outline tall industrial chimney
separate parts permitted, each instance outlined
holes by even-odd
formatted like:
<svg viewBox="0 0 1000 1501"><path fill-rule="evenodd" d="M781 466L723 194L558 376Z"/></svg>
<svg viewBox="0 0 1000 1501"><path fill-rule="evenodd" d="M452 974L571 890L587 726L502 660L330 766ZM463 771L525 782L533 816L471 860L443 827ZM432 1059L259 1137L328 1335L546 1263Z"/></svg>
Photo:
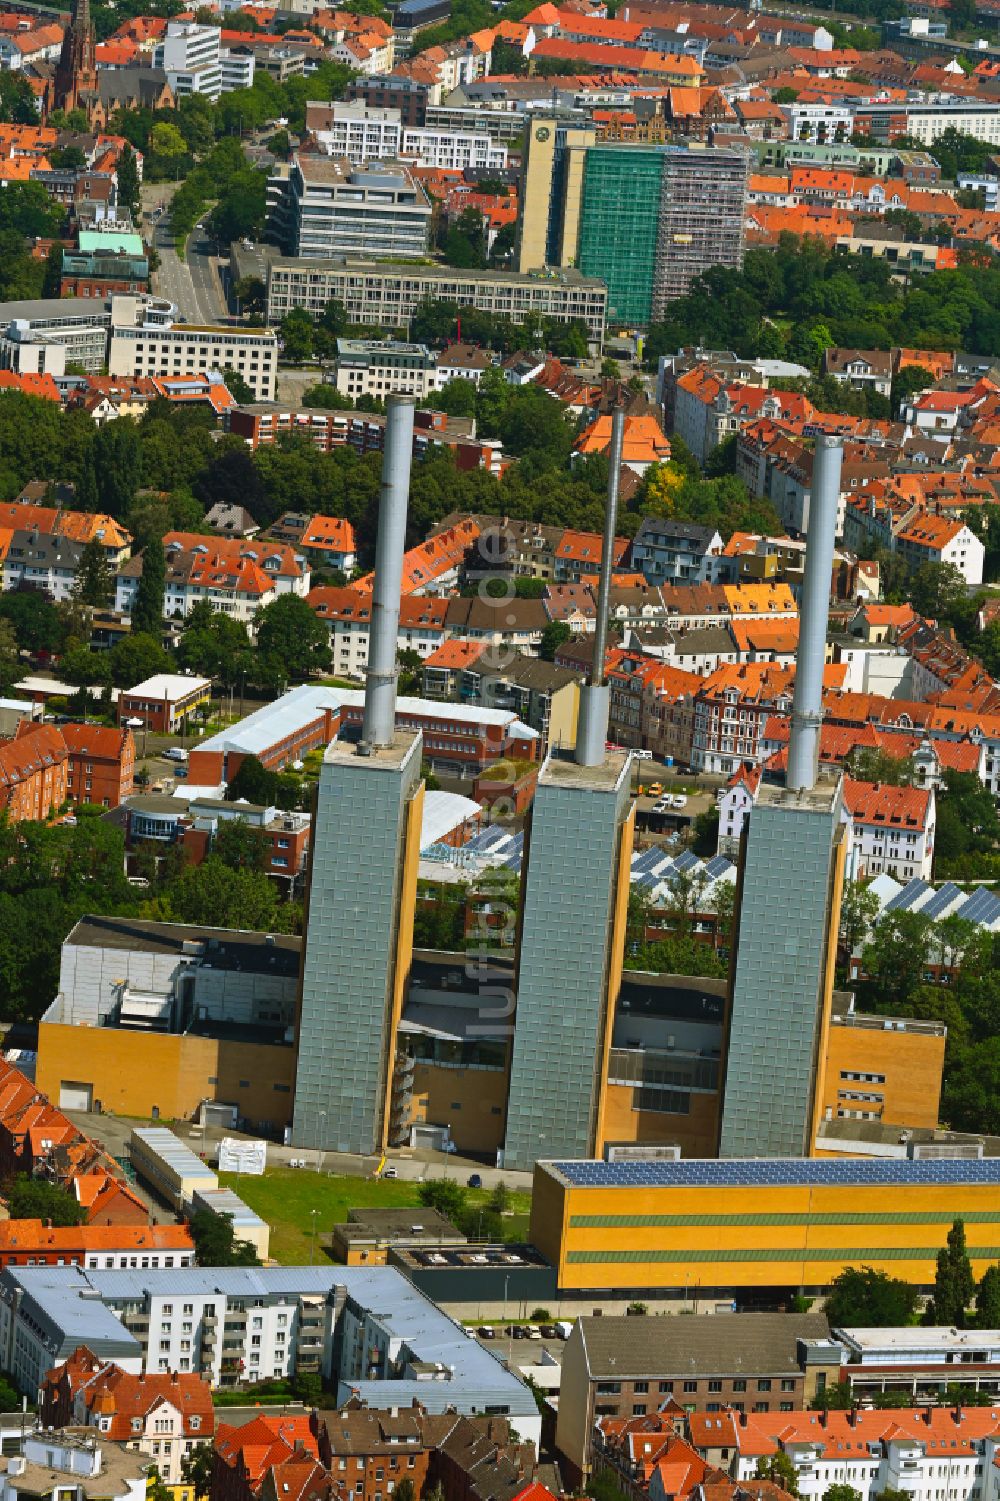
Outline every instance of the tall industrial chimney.
<svg viewBox="0 0 1000 1501"><path fill-rule="evenodd" d="M404 395L388 396L382 470L362 737L358 749L364 755L392 744L395 726L398 633L403 562L414 423L414 398Z"/></svg>
<svg viewBox="0 0 1000 1501"><path fill-rule="evenodd" d="M575 753L577 763L584 766L600 765L604 761L609 719L609 690L605 682L605 662L611 578L614 566L614 551L620 478L625 426L625 413L619 406L613 412L610 450L608 487L592 666L588 683L581 689Z"/></svg>
<svg viewBox="0 0 1000 1501"><path fill-rule="evenodd" d="M842 439L823 435L816 438L813 466L807 543L786 783L790 790L808 790L814 786L818 777L822 708L823 676L843 448Z"/></svg>

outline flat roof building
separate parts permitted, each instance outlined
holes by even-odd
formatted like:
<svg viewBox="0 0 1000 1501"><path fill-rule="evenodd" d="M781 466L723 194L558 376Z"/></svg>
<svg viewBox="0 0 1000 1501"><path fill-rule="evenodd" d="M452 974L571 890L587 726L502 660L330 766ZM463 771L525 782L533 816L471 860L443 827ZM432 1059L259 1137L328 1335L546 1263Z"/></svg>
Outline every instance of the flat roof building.
<svg viewBox="0 0 1000 1501"><path fill-rule="evenodd" d="M379 261L371 251L367 257L348 255L335 259L275 258L267 262L268 320L277 324L292 308L303 307L317 317L331 298L343 302L350 322L390 329L406 323L422 300L432 299L474 308L520 324L540 316L562 323L579 321L586 327L588 339L600 346L604 339L608 295L605 283L572 267L526 274L494 270L464 270L438 265L394 265Z"/></svg>
<svg viewBox="0 0 1000 1501"><path fill-rule="evenodd" d="M589 1471L595 1423L601 1419L652 1414L671 1402L689 1410L708 1409L790 1411L807 1407L817 1392L819 1369L826 1371L825 1385L837 1380L842 1351L830 1338L828 1322L822 1313L750 1313L725 1315L707 1314L684 1318L583 1317L576 1320L563 1354L556 1445L578 1474ZM804 1344L815 1346L819 1341L826 1352L826 1365L807 1364Z"/></svg>
<svg viewBox="0 0 1000 1501"><path fill-rule="evenodd" d="M399 163L371 162L357 168L346 159L305 154L294 156L290 165L273 174L268 181L269 233L289 254L315 260L339 254L384 256L394 259L418 259L427 255L432 209L425 193L408 168Z"/></svg>
<svg viewBox="0 0 1000 1501"><path fill-rule="evenodd" d="M722 1297L750 1308L758 1298L771 1304L796 1292L821 1295L842 1270L860 1261L927 1291L933 1285L937 1255L955 1218L965 1218L974 1277L980 1278L1000 1247L1000 1159L759 1159L542 1162L536 1165L530 1233L532 1242L556 1266L560 1295L612 1299L650 1296L680 1307Z"/></svg>
<svg viewBox="0 0 1000 1501"><path fill-rule="evenodd" d="M85 1272L77 1268L12 1268L0 1273L0 1358L23 1392L36 1393L43 1376L84 1344L98 1359L113 1359L130 1371L198 1370L215 1385L232 1386L240 1379L286 1378L298 1371L313 1370L333 1384L338 1404L354 1396L372 1408L408 1407L415 1399L430 1412L491 1412L508 1417L523 1439L539 1440L541 1419L530 1390L492 1354L394 1269L327 1266L257 1268L188 1268L169 1271ZM190 1304L191 1332L182 1332L176 1304Z"/></svg>

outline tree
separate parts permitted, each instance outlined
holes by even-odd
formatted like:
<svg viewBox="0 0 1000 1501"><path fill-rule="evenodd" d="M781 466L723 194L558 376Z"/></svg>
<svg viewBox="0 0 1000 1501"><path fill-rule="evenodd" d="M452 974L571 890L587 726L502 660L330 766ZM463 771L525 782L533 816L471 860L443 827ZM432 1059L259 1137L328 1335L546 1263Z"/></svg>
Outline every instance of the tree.
<svg viewBox="0 0 1000 1501"><path fill-rule="evenodd" d="M85 1217L83 1208L72 1193L55 1183L42 1179L36 1179L24 1174L19 1174L4 1188L10 1219L38 1219L51 1222L54 1226L73 1226L82 1224Z"/></svg>
<svg viewBox="0 0 1000 1501"><path fill-rule="evenodd" d="M13 627L8 620L0 619L0 688L7 694L20 677L21 669L17 638Z"/></svg>
<svg viewBox="0 0 1000 1501"><path fill-rule="evenodd" d="M569 626L563 621L553 620L543 629L539 650L540 657L544 660L553 661L557 650L572 637L572 632Z"/></svg>
<svg viewBox="0 0 1000 1501"><path fill-rule="evenodd" d="M412 1481L406 1475L396 1483L394 1494L395 1501L416 1501L415 1489Z"/></svg>
<svg viewBox="0 0 1000 1501"><path fill-rule="evenodd" d="M224 366L222 371L224 382L230 393L236 402L242 405L255 401L255 394L252 388L240 373L228 366Z"/></svg>
<svg viewBox="0 0 1000 1501"><path fill-rule="evenodd" d="M938 1254L933 1295L928 1304L924 1317L924 1324L964 1328L975 1288L971 1265L967 1249L964 1222L957 1218L948 1233L946 1244Z"/></svg>
<svg viewBox="0 0 1000 1501"><path fill-rule="evenodd" d="M258 654L266 658L273 658L282 676L303 679L329 666L330 658L329 634L327 628L304 599L291 593L285 593L258 612L255 618Z"/></svg>
<svg viewBox="0 0 1000 1501"><path fill-rule="evenodd" d="M302 400L304 406L308 407L331 410L354 410L354 402L352 398L344 395L330 382L322 382L305 389Z"/></svg>
<svg viewBox="0 0 1000 1501"><path fill-rule="evenodd" d="M161 646L157 637L141 632L134 632L118 642L108 655L112 680L117 687L132 687L150 677L169 670L170 660Z"/></svg>
<svg viewBox="0 0 1000 1501"><path fill-rule="evenodd" d="M757 1478L772 1481L793 1496L798 1497L800 1494L798 1486L798 1473L794 1464L785 1452L779 1449L773 1455L761 1456L758 1460L755 1473Z"/></svg>
<svg viewBox="0 0 1000 1501"><path fill-rule="evenodd" d="M116 168L119 200L127 207L135 219L140 206L140 185L135 155L131 145L126 144L119 156Z"/></svg>
<svg viewBox="0 0 1000 1501"><path fill-rule="evenodd" d="M895 1327L908 1324L918 1301L916 1289L909 1284L868 1266L846 1268L832 1282L825 1301L826 1316L833 1327Z"/></svg>
<svg viewBox="0 0 1000 1501"><path fill-rule="evenodd" d="M881 910L877 897L870 887L845 878L841 901L840 924L840 938L850 954L867 939Z"/></svg>
<svg viewBox="0 0 1000 1501"><path fill-rule="evenodd" d="M269 862L269 841L263 830L250 824L244 816L226 820L221 822L213 843L213 853L234 871L244 869L262 871L266 869Z"/></svg>
<svg viewBox="0 0 1000 1501"><path fill-rule="evenodd" d="M96 486L97 509L120 521L124 521L141 482L142 448L138 426L131 418L118 418L99 427L94 435L92 443L92 457Z"/></svg>
<svg viewBox="0 0 1000 1501"><path fill-rule="evenodd" d="M252 676L253 656L245 625L222 612L213 610L208 601L199 601L186 618L177 653L179 665L193 672L221 681L224 686L230 687Z"/></svg>
<svg viewBox="0 0 1000 1501"><path fill-rule="evenodd" d="M86 544L80 558L73 589L74 596L83 604L101 609L108 604L114 593L114 576L101 539L95 535Z"/></svg>
<svg viewBox="0 0 1000 1501"><path fill-rule="evenodd" d="M250 755L243 758L235 774L229 781L226 792L226 800L235 802L242 801L257 805L267 805L273 801L278 779L277 774L266 769L257 757Z"/></svg>
<svg viewBox="0 0 1000 1501"><path fill-rule="evenodd" d="M189 1219L189 1227L195 1246L197 1260L200 1265L216 1267L231 1266L255 1266L260 1264L253 1246L250 1242L236 1240L232 1216L224 1213L217 1214L209 1210L198 1210Z"/></svg>
<svg viewBox="0 0 1000 1501"><path fill-rule="evenodd" d="M418 1190L418 1196L421 1204L433 1209L453 1222L457 1222L465 1212L467 1207L466 1190L456 1181L449 1179L430 1179L421 1183Z"/></svg>
<svg viewBox="0 0 1000 1501"><path fill-rule="evenodd" d="M986 1329L1000 1328L1000 1265L994 1264L986 1269L976 1291L976 1323L979 1328Z"/></svg>
<svg viewBox="0 0 1000 1501"><path fill-rule="evenodd" d="M33 590L22 590L0 594L0 618L7 620L13 627L20 649L29 652L57 652L62 645L65 633L59 611L43 594Z"/></svg>
<svg viewBox="0 0 1000 1501"><path fill-rule="evenodd" d="M509 1209L511 1201L511 1193L504 1180L499 1180L491 1191L488 1201L488 1206L495 1214L502 1215Z"/></svg>
<svg viewBox="0 0 1000 1501"><path fill-rule="evenodd" d="M313 355L314 330L311 318L304 309L294 308L281 321L280 332L285 360L291 363L302 363L311 359Z"/></svg>
<svg viewBox="0 0 1000 1501"><path fill-rule="evenodd" d="M275 886L264 872L245 868L233 869L214 853L198 865L187 865L167 893L167 903L175 920L199 926L238 928L254 931L284 931L291 927L295 909L281 906Z"/></svg>
<svg viewBox="0 0 1000 1501"><path fill-rule="evenodd" d="M190 1452L181 1457L181 1478L185 1484L193 1487L196 1501L201 1501L210 1494L213 1465L213 1446L211 1441L194 1445Z"/></svg>
<svg viewBox="0 0 1000 1501"><path fill-rule="evenodd" d="M150 137L150 149L156 155L166 157L177 157L187 154L188 146L179 128L171 123L162 120L153 126Z"/></svg>
<svg viewBox="0 0 1000 1501"><path fill-rule="evenodd" d="M847 1483L835 1483L827 1488L823 1495L822 1501L862 1501L861 1494Z"/></svg>
<svg viewBox="0 0 1000 1501"><path fill-rule="evenodd" d="M286 160L290 157L291 150L291 143L288 131L284 129L280 129L269 138L268 148L274 156Z"/></svg>
<svg viewBox="0 0 1000 1501"><path fill-rule="evenodd" d="M158 639L163 629L165 585L166 579L165 556L162 540L152 540L142 552L142 571L131 608L131 621L133 633L145 633Z"/></svg>

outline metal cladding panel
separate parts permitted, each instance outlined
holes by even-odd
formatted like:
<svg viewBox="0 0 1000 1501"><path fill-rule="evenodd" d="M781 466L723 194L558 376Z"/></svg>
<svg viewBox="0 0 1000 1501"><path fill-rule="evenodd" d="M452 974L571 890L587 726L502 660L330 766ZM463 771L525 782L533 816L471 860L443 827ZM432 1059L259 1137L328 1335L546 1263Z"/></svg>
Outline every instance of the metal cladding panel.
<svg viewBox="0 0 1000 1501"><path fill-rule="evenodd" d="M830 902L832 860L839 799L825 810L790 805L760 804L751 811L746 844L737 950L734 970L720 1149L722 1157L783 1156L806 1152L812 1105L814 1068L820 1028Z"/></svg>

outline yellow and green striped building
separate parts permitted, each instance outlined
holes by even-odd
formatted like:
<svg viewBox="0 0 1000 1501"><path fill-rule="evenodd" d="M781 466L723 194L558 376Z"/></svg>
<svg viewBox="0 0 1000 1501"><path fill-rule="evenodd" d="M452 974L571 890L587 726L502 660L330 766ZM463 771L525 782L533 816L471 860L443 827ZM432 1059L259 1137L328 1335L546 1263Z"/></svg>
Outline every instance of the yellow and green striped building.
<svg viewBox="0 0 1000 1501"><path fill-rule="evenodd" d="M741 1297L774 1289L821 1293L846 1266L868 1265L925 1289L933 1283L936 1257L955 1218L964 1220L974 1275L979 1278L988 1265L1000 1259L1000 1159L813 1159L540 1162L535 1169L530 1240L556 1267L559 1290L564 1297L596 1293Z"/></svg>

